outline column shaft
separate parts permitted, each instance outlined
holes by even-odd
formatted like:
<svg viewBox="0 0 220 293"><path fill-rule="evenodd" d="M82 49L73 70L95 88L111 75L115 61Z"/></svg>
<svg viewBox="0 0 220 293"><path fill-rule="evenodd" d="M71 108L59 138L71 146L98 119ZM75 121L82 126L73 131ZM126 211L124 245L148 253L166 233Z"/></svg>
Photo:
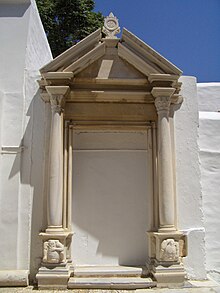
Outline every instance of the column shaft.
<svg viewBox="0 0 220 293"><path fill-rule="evenodd" d="M61 228L62 226L62 190L63 186L62 161L62 128L61 113L58 106L52 106L51 132L50 143L50 155L49 178L49 185L48 208L48 228L58 227Z"/></svg>
<svg viewBox="0 0 220 293"><path fill-rule="evenodd" d="M173 180L172 159L171 148L170 133L168 117L163 111L158 113L158 160L159 164L158 168L159 182L159 214L160 228L170 228L174 227L174 221L175 223L174 214L174 203Z"/></svg>
<svg viewBox="0 0 220 293"><path fill-rule="evenodd" d="M63 129L62 131L63 125L63 108L65 100L65 96L69 90L69 86L47 86L46 89L50 97L51 111L51 124L50 143L49 166L49 190L47 200L47 211L48 227L46 230L46 232L51 234L64 231L63 226Z"/></svg>
<svg viewBox="0 0 220 293"><path fill-rule="evenodd" d="M153 88L152 93L155 98L155 104L158 114L158 170L159 192L159 231L175 231L175 213L174 194L173 173L172 156L171 139L169 121L169 114L171 99L171 97L175 90L171 88Z"/></svg>

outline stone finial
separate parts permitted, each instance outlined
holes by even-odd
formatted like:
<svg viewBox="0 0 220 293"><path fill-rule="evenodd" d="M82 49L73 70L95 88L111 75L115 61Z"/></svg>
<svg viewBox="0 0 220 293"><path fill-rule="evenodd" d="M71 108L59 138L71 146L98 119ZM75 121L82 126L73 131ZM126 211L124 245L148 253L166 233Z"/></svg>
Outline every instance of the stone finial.
<svg viewBox="0 0 220 293"><path fill-rule="evenodd" d="M102 31L106 36L106 38L116 38L115 35L119 33L120 33L120 29L118 20L114 15L112 12L104 19L104 25Z"/></svg>

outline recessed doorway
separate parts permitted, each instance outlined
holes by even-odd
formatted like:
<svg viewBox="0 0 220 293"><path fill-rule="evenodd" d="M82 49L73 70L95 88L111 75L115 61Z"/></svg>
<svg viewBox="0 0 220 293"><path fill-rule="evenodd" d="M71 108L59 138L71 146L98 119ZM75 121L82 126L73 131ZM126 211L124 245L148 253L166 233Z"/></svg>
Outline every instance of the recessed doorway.
<svg viewBox="0 0 220 293"><path fill-rule="evenodd" d="M73 233L72 246L72 258L74 265L108 265L115 266L119 265L130 266L139 266L145 264L147 257L147 249L146 232L152 229L153 209L153 193L152 150L151 127L145 129L147 130L135 131L129 131L107 130L100 131L92 130L88 131L72 130L73 160L72 197L72 229Z"/></svg>

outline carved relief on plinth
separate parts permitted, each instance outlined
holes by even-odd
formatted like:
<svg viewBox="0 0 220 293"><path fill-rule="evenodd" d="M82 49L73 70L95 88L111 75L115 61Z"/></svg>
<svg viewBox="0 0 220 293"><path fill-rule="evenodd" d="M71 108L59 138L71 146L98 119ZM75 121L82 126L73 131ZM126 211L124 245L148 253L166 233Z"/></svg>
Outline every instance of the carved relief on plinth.
<svg viewBox="0 0 220 293"><path fill-rule="evenodd" d="M60 263L65 262L64 247L64 245L58 240L49 240L44 242L44 251L43 262L46 263L56 263L56 264Z"/></svg>
<svg viewBox="0 0 220 293"><path fill-rule="evenodd" d="M178 261L179 255L179 243L173 239L165 239L167 240L163 240L161 244L160 255L160 259L163 261Z"/></svg>

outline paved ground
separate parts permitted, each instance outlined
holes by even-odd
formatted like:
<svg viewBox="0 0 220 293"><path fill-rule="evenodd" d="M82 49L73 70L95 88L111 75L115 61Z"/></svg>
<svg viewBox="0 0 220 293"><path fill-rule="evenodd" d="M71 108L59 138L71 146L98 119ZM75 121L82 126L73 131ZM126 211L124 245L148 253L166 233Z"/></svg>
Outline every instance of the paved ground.
<svg viewBox="0 0 220 293"><path fill-rule="evenodd" d="M178 289L161 289L157 288L151 289L126 290L40 290L40 292L45 293L71 293L69 292L76 293L158 293L211 293L220 293L220 284L214 281L208 280L206 281L193 281L187 282L184 288ZM18 288L0 288L0 293L33 293L38 291L36 289L32 287L20 288L16 287Z"/></svg>

